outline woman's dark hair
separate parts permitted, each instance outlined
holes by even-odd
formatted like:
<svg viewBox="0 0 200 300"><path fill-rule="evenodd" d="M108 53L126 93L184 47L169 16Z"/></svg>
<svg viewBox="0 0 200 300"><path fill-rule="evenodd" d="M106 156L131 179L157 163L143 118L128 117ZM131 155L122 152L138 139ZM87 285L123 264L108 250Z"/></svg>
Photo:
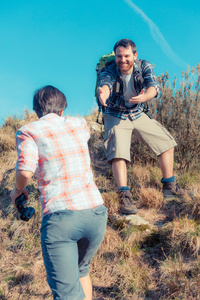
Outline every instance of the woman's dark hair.
<svg viewBox="0 0 200 300"><path fill-rule="evenodd" d="M65 96L61 91L54 87L50 85L48 85L36 91L33 98L33 109L36 113L39 118L49 113L54 113L60 116L60 112L66 108L67 106L67 100Z"/></svg>
<svg viewBox="0 0 200 300"><path fill-rule="evenodd" d="M134 55L137 51L135 43L131 40L129 39L122 39L118 41L114 46L114 50L115 54L116 52L117 47L121 46L125 48L128 48L130 45L132 48L133 53Z"/></svg>

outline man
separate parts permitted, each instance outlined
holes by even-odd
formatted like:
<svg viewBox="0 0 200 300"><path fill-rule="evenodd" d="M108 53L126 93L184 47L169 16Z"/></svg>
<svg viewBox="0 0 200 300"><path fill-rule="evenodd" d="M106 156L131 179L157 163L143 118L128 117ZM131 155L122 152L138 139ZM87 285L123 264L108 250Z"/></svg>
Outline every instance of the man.
<svg viewBox="0 0 200 300"><path fill-rule="evenodd" d="M144 111L144 103L151 100L158 95L159 89L159 85L154 74L153 68L148 61L142 60L137 60L137 52L135 43L128 39L122 39L116 43L114 47L115 57L115 62L106 67L100 72L98 82L98 97L103 109L104 124L105 130L105 150L108 162L112 165L112 172L117 185L120 197L121 208L121 212L125 214L133 214L137 213L137 209L132 200L130 191L127 185L127 162L130 162L130 154L131 136L132 134L156 154L164 177L160 180L163 184L163 194L165 198L173 197L178 195L179 191L176 185L173 173L174 153L175 140L165 128L155 120L147 116ZM141 64L141 69L137 66Z"/></svg>
<svg viewBox="0 0 200 300"><path fill-rule="evenodd" d="M63 110L67 107L67 102L63 93L51 86L46 86L35 93L33 100L33 108L40 119L21 127L16 134L16 141L18 156L16 167L16 185L11 194L11 199L16 208L15 200L23 193L28 200L26 186L35 172L37 177L42 209L41 242L44 262L47 274L47 279L54 299L92 300L92 287L90 277L88 273L90 261L99 247L104 235L107 221L107 209L103 204L102 198L93 180L88 149L89 130L83 118L69 117L63 117Z"/></svg>

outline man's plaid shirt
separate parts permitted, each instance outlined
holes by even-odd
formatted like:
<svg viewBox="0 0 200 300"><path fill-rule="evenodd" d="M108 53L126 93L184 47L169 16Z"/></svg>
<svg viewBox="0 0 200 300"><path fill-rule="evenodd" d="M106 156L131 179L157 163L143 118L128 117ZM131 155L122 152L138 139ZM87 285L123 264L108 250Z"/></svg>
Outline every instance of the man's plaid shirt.
<svg viewBox="0 0 200 300"><path fill-rule="evenodd" d="M30 171L36 174L38 182L38 187L41 194L40 198L42 207L43 216L61 210L81 210L95 207L104 203L99 191L93 180L93 176L90 164L90 158L87 144L90 134L85 119L73 117L60 117L56 114L50 113L36 121L28 124L20 128L16 134L16 141L18 156L16 167L17 170L23 170Z"/></svg>
<svg viewBox="0 0 200 300"><path fill-rule="evenodd" d="M107 107L103 107L103 112L105 113L125 120L128 116L132 121L140 117L143 111L144 107L142 103L136 104L132 107L128 108L124 106L124 99L123 95L113 95L112 90L113 86L116 81L116 76L120 76L120 72L117 66L114 64L103 69L99 74L98 83L98 87L103 87L101 86L106 85L111 89L111 94L107 101ZM155 76L154 71L152 65L148 61L144 60L140 60L141 62L142 75L144 80L144 82L142 86L138 83L134 75L134 84L137 95L141 92L142 88L147 89L152 86L156 89L158 96L159 90L159 84ZM134 68L133 73L139 71L137 64L134 64Z"/></svg>

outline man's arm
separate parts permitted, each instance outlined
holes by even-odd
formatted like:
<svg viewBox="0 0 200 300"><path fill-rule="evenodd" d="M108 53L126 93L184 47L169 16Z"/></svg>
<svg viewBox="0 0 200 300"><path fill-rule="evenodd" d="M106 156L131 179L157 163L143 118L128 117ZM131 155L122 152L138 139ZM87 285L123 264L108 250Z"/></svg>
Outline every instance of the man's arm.
<svg viewBox="0 0 200 300"><path fill-rule="evenodd" d="M157 94L157 91L155 87L151 86L146 90L146 93L144 89L141 90L140 94L136 96L131 98L128 103L137 104L141 103L146 102L153 99Z"/></svg>
<svg viewBox="0 0 200 300"><path fill-rule="evenodd" d="M106 101L109 98L110 94L110 89L107 85L103 85L103 86L98 88L98 96L99 100L103 106L107 106Z"/></svg>
<svg viewBox="0 0 200 300"><path fill-rule="evenodd" d="M133 104L137 104L149 101L158 96L160 92L160 86L154 72L153 66L148 62L150 61L142 60L141 63L142 72L142 76L144 80L144 85L145 89L142 89L139 95L136 96L131 98L129 102Z"/></svg>
<svg viewBox="0 0 200 300"><path fill-rule="evenodd" d="M103 106L107 106L106 102L112 92L113 85L116 80L115 76L116 70L116 66L112 64L112 65L109 66L103 69L102 70L99 75L98 80L98 98L100 102Z"/></svg>
<svg viewBox="0 0 200 300"><path fill-rule="evenodd" d="M11 191L10 196L12 200L13 205L16 207L15 201L22 193L24 194L26 199L28 199L28 193L25 187L27 186L27 185L30 181L33 174L31 171L17 170L16 173L16 184L15 188Z"/></svg>

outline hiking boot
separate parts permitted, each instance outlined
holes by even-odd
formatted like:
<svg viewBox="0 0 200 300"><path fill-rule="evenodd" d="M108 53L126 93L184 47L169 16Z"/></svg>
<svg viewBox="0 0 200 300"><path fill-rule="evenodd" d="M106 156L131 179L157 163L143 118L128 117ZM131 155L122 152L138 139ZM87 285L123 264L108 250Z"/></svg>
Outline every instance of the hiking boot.
<svg viewBox="0 0 200 300"><path fill-rule="evenodd" d="M123 191L119 190L119 194L121 207L120 209L121 213L126 214L136 214L138 211L131 198L132 196L129 190Z"/></svg>
<svg viewBox="0 0 200 300"><path fill-rule="evenodd" d="M185 190L180 188L179 185L174 182L171 182L167 183L163 183L163 187L162 192L164 196L165 199L183 197L186 192Z"/></svg>

